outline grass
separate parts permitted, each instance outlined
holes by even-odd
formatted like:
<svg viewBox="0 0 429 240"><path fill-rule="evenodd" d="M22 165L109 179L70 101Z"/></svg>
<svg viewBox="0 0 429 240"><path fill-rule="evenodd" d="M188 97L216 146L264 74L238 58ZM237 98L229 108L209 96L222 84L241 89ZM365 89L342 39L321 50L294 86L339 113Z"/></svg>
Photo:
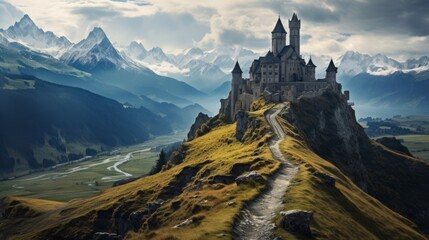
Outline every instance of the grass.
<svg viewBox="0 0 429 240"><path fill-rule="evenodd" d="M161 199L169 200L147 219L138 232L129 231L125 238L133 239L230 239L232 222L245 202L253 198L263 189L264 185L246 186L238 186L234 183L230 184L216 183L210 182L214 177L228 176L235 165L244 164L266 176L273 173L279 166L278 162L273 159L267 144L267 140L269 136L268 127L263 115L263 110L251 114L262 122L259 127L252 133L246 133L255 140L242 143L235 139L235 124L223 124L213 127L210 132L189 142L183 143L186 150L186 157L182 163L160 173L137 180L128 184L104 190L101 194L90 198L75 200L69 202L57 209L48 211L36 218L30 218L18 223L12 219L0 223L0 229L8 236L14 236L10 239L43 239L60 237L66 239L84 239L91 238L94 231L102 231L113 232L115 228L115 215L144 209L147 202ZM192 224L172 231L172 227L190 218L194 220ZM189 170L193 171L188 182L185 172ZM181 188L183 186L183 192L172 193L170 192ZM198 181L202 183L199 188L191 188L196 186ZM235 202L234 206L226 205L231 201ZM255 131L260 134L255 137ZM220 238L217 234L223 234ZM98 224L103 221L103 225Z"/></svg>
<svg viewBox="0 0 429 240"><path fill-rule="evenodd" d="M75 198L85 198L93 196L112 186L112 180L102 180L103 177L115 175L119 175L119 173L110 171L106 168L115 164L115 160L101 165L101 161L114 156L101 156L87 161L32 174L11 180L0 182L0 198L11 195L18 196L22 196L59 201L69 201ZM120 169L131 174L135 177L140 176L149 172L157 159L159 152L155 150L152 151L137 153L127 162L119 166ZM116 151L114 155L125 155L131 152L149 148L153 148L177 141L182 140L183 132L175 135L158 137L143 143L121 148ZM84 170L70 174L63 174L70 169L78 167L85 168L93 164L100 164ZM117 180L128 178L124 176L114 179ZM50 176L42 177L40 176L48 174Z"/></svg>
<svg viewBox="0 0 429 240"><path fill-rule="evenodd" d="M289 136L283 141L281 147L284 154L288 155L295 163L299 164L299 172L285 195L285 200L286 204L284 210L299 209L314 211L314 220L311 225L314 240L315 239L425 239L425 237L417 232L413 223L385 206L380 202L367 194L359 188L335 166L317 155L310 150L300 138L295 131L286 121L282 120L283 126L287 131ZM335 177L337 181L335 187L324 184L321 180L312 174L315 170ZM279 228L275 231L279 236L285 239L301 239L302 237L298 235L294 235ZM280 221L279 216L276 221Z"/></svg>

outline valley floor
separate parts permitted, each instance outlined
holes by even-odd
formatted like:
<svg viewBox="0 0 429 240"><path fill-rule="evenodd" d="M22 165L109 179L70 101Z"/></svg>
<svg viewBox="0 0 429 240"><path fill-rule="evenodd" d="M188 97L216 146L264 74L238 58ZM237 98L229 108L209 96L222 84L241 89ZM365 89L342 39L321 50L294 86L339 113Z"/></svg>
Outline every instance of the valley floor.
<svg viewBox="0 0 429 240"><path fill-rule="evenodd" d="M6 181L0 182L0 198L8 195L32 197L58 201L68 201L77 198L83 198L93 196L110 187L116 181L133 177L138 177L149 172L154 164L158 157L159 151L158 147L183 140L184 136L183 131L172 135L161 136L143 143L118 149L108 156L98 156L93 159L74 164L68 165Z"/></svg>

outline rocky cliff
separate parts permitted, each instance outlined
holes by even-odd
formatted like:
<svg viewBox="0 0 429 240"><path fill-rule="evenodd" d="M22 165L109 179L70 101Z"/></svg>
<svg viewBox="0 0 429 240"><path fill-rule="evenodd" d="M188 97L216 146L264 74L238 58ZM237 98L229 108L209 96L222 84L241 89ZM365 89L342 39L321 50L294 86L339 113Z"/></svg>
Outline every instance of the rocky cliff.
<svg viewBox="0 0 429 240"><path fill-rule="evenodd" d="M390 149L368 138L363 129L356 121L354 111L347 103L347 101L329 90L319 97L311 98L303 98L291 103L289 108L283 112L283 118L296 127L297 131L313 152L332 163L348 176L363 190L379 200L389 207L412 220L424 231L428 232L429 222L429 193L426 186L429 181L429 165L416 159L409 155L399 151Z"/></svg>

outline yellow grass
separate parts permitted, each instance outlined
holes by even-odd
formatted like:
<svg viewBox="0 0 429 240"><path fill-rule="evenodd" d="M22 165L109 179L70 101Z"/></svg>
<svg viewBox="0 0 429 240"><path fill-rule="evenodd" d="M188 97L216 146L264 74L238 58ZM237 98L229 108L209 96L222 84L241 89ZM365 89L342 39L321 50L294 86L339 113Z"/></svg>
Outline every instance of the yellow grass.
<svg viewBox="0 0 429 240"><path fill-rule="evenodd" d="M267 140L269 136L268 126L264 118L263 109L250 114L261 121L260 127L254 131L245 133L255 140L240 142L235 138L235 124L228 124L215 127L208 133L184 144L186 151L186 157L182 163L158 174L140 179L131 183L106 190L100 195L86 199L72 201L59 208L48 211L38 217L27 219L11 228L7 228L16 221L7 221L0 224L0 230L6 230L7 235L15 235L10 239L44 239L61 235L71 239L79 239L79 236L91 235L92 227L97 221L97 215L103 212L116 211L118 206L127 203L127 210L137 211L145 208L147 202L162 198L161 194L175 178L184 168L199 166L199 170L188 186L195 186L197 180L202 180L204 183L200 189L188 189L179 195L170 199L155 212L157 225L154 229L149 230L143 226L138 232L129 231L125 238L130 239L230 239L233 220L244 203L255 197L264 187L263 185L247 186L238 186L234 183L230 184L219 184L209 183L209 180L218 175L229 175L232 168L236 163L248 164L251 170L256 170L267 177L279 167L279 163L273 159L267 144ZM178 229L173 229L174 226L189 218L193 219L195 223ZM32 202L39 200L29 198L24 201ZM227 206L230 201L236 202L234 206ZM173 204L178 205L178 209L173 209ZM114 231L109 228L104 231Z"/></svg>
<svg viewBox="0 0 429 240"><path fill-rule="evenodd" d="M335 166L317 155L309 149L294 130L284 119L282 123L289 136L283 141L281 147L284 154L288 155L295 163L299 164L299 171L291 186L288 190L285 196L285 210L298 209L310 210L314 212L314 222L310 225L315 239L424 239L426 238L417 232L413 223L385 206L381 203L364 192L359 188ZM330 187L312 174L315 171L321 172L333 176L337 179L335 187ZM277 234L286 239L300 239L300 236L291 234L281 229L277 229ZM276 221L281 221L278 217Z"/></svg>

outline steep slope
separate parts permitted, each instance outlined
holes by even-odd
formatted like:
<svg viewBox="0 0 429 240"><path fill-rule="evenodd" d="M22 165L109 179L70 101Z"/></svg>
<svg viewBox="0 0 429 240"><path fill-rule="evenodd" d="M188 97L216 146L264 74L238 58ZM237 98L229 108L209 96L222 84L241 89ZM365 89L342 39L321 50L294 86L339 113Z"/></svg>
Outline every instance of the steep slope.
<svg viewBox="0 0 429 240"><path fill-rule="evenodd" d="M125 108L119 103L84 90L51 84L29 76L7 75L0 74L0 133L1 173L9 173L50 166L57 163L73 160L86 155L86 148L93 148L98 152L107 147L133 144L144 141L154 135L166 134L172 131L171 125L164 119L144 108Z"/></svg>
<svg viewBox="0 0 429 240"><path fill-rule="evenodd" d="M121 235L128 239L207 239L230 238L232 220L244 203L263 190L264 184L244 185L237 186L233 181L237 176L249 170L254 170L266 176L274 172L279 165L277 161L273 160L266 142L269 136L268 127L264 119L263 110L252 113L253 119L260 123L259 127L247 130L242 143L235 138L235 124L225 124L218 116L205 123L204 131L200 132L198 138L185 143L173 154L169 165L165 166L161 172L108 190L95 197L72 201L54 210L48 210L36 216L26 215L20 208L22 201L33 202L28 198L7 198L2 201L0 228L0 237L14 239L91 239L96 232L109 232ZM26 204L30 210L34 209L30 204ZM174 227L185 221L181 226Z"/></svg>
<svg viewBox="0 0 429 240"><path fill-rule="evenodd" d="M289 111L284 113L284 118L296 127L297 131L302 137L301 142L305 142L310 150L335 166L363 190L393 210L412 220L424 231L428 232L429 212L429 195L426 189L429 178L429 165L412 157L391 150L369 139L362 128L356 121L353 109L347 103L344 99L331 92L326 92L323 96L310 99L305 98L300 101L291 104Z"/></svg>
<svg viewBox="0 0 429 240"><path fill-rule="evenodd" d="M279 162L273 159L267 143L270 138L269 127L264 117L264 112L272 107L260 101L253 106L265 106L261 109L250 113L248 119L239 123L227 124L222 120L222 116L217 116L199 124L199 128L191 132L192 140L184 143L173 152L159 173L110 189L95 197L76 200L66 203L50 203L49 206L61 206L39 210L37 200L26 198L9 197L2 200L1 205L0 237L14 239L90 239L97 235L110 233L112 237L120 235L128 239L232 239L232 222L247 201L251 201L259 194L264 194L265 179L270 177L279 167ZM294 209L299 208L314 211L314 219L310 226L314 239L426 239L415 230L413 223L385 206L380 202L363 191L340 169L314 153L305 142L309 136L294 127L282 118L277 118L288 135L281 146L285 154L299 165L298 175L285 195L285 209ZM263 182L248 182L248 184L235 184L236 177L253 170L263 175ZM276 228L276 235L290 239L305 239L298 235ZM329 183L322 173L333 176L336 180L335 184ZM415 161L398 154L400 161ZM384 148L379 148L378 153L392 153ZM299 116L294 123L302 120ZM25 214L35 212L37 209L37 214ZM284 116L292 113L284 112ZM294 111L292 105L289 111ZM313 121L311 117L305 120Z"/></svg>
<svg viewBox="0 0 429 240"><path fill-rule="evenodd" d="M26 13L21 20L17 22L12 26L5 30L0 29L0 34L1 34L10 41L18 42L34 50L39 51L43 53L47 53L55 57L60 57L63 52L73 44L66 38L64 36L60 37L56 36L53 32L49 31L46 32L42 29L36 26L36 25Z"/></svg>
<svg viewBox="0 0 429 240"><path fill-rule="evenodd" d="M142 67L130 61L126 61L111 43L102 29L96 26L89 34L87 38L74 45L59 58L65 63L72 66L87 72L91 72L114 69L121 69L140 70Z"/></svg>
<svg viewBox="0 0 429 240"><path fill-rule="evenodd" d="M411 239L426 239L426 237L416 231L416 227L414 223L388 208L380 202L363 191L346 175L337 167L313 152L304 141L293 126L284 121L284 127L289 136L282 145L284 153L294 160L300 166L297 176L286 193L283 201L286 202L284 210L302 209L313 212L314 218L311 224L312 239ZM289 232L281 228L277 228L276 235L283 239L308 239L298 234ZM281 217L277 216L277 223L281 222ZM336 180L334 184L329 182L332 178Z"/></svg>

